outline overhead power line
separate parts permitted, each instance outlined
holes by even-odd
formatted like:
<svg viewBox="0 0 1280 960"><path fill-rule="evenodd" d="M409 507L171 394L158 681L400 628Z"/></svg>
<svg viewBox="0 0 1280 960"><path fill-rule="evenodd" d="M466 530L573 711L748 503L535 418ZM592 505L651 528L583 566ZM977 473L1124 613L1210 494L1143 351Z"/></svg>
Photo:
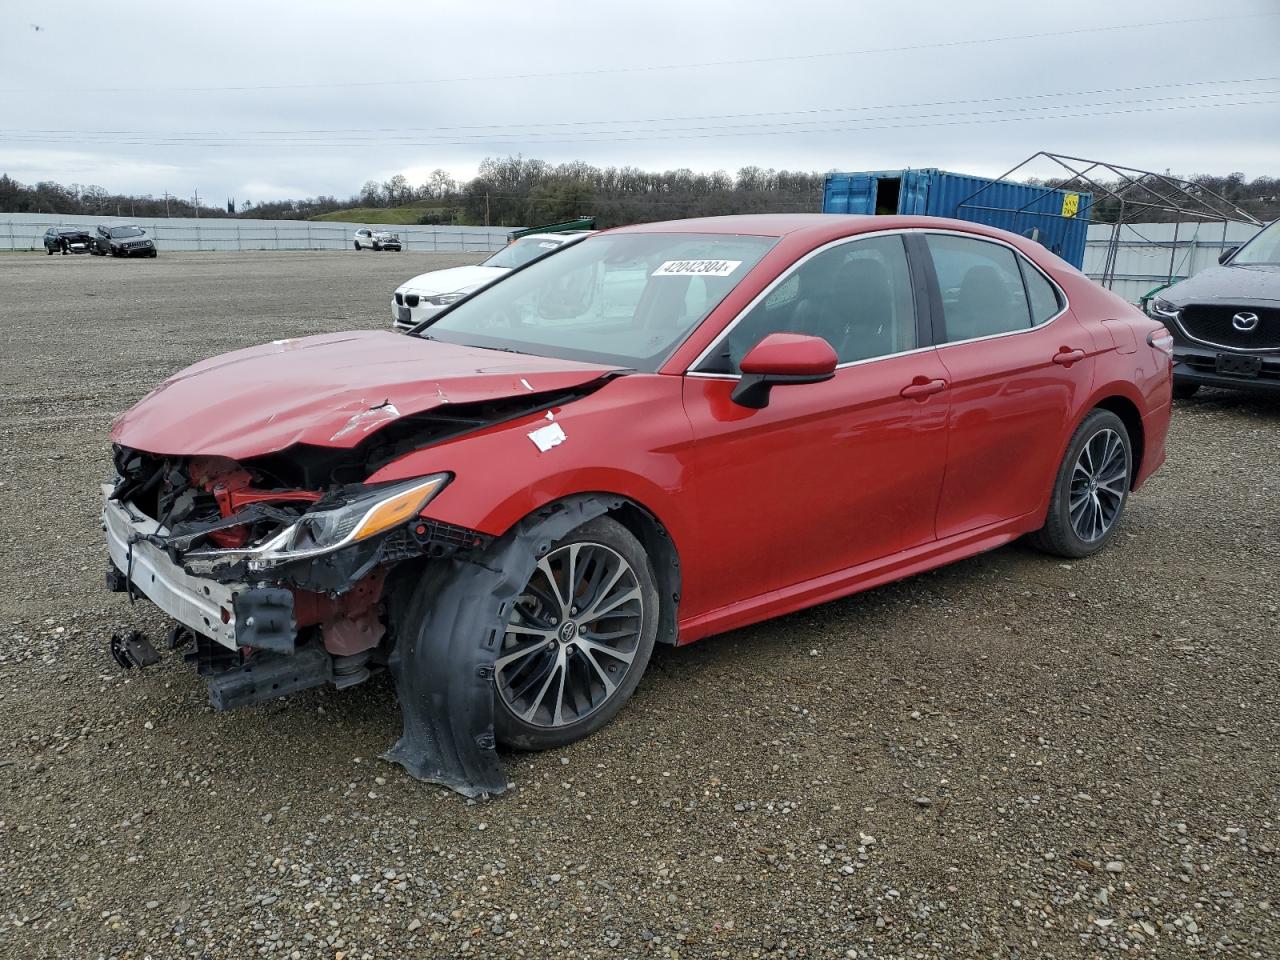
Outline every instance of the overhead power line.
<svg viewBox="0 0 1280 960"><path fill-rule="evenodd" d="M54 134L84 138L98 136L125 136L179 138L191 136L205 139L352 134L398 134L493 130L509 132L572 127L610 127L622 124L678 123L709 120L746 120L771 117L832 115L837 114L1042 100L1116 93L1133 93L1194 87L1250 84L1280 81L1280 76L1171 82L1157 84L1096 88L1086 90L900 103L858 105L744 113L687 115L682 116L524 123L515 122L475 125L416 127L314 128L227 131L189 130L79 130L67 128L32 128L7 130L12 135ZM1248 91L1233 91L1218 96L1249 95Z"/></svg>
<svg viewBox="0 0 1280 960"><path fill-rule="evenodd" d="M656 134L649 131L630 136L618 136L629 131L599 132L594 135L572 138L536 140L532 145L609 143L790 135L805 135L990 124L1044 120L1060 120L1212 108L1217 109L1242 106L1256 106L1280 103L1277 99L1254 100L1098 110L1084 109L1089 105L1057 105L1056 109L1078 109L1074 112L1029 116L984 116L976 119L894 123L857 126L830 124L802 130L790 129L763 129L684 133L679 132ZM137 139L100 139L87 141L100 144L213 148L236 146L298 146L367 149L374 141L354 140L329 142L312 140L242 141L233 139L215 140ZM471 140L396 141L385 145L411 147L472 146L494 143L501 145L520 145L521 141ZM78 141L0 136L2 142L72 143ZM1280 91L1258 91L1255 96L1273 95Z"/></svg>
<svg viewBox="0 0 1280 960"><path fill-rule="evenodd" d="M1280 12L1237 14L1095 26L1033 33L972 38L860 49L682 63L604 67L587 69L435 78L411 78L358 81L317 81L300 83L223 85L178 87L169 85L164 88L168 93L247 92L294 89L400 87L446 84L648 73L676 70L771 64L893 53L901 53L1074 36L1159 27L1189 25L1280 16ZM57 92L96 93L155 92L155 84L138 87L98 87L52 88L43 84L38 88L12 88L2 91L8 93L37 92L45 96Z"/></svg>

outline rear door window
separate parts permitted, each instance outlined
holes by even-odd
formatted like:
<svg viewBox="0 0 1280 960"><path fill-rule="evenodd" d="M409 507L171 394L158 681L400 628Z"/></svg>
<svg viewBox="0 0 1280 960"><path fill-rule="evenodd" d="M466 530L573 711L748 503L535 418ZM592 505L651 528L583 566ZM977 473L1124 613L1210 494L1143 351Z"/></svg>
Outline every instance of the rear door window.
<svg viewBox="0 0 1280 960"><path fill-rule="evenodd" d="M944 342L956 342L1029 329L1032 325L1031 313L1016 253L1007 247L987 241L943 234L926 234L926 240L940 288L945 326Z"/></svg>

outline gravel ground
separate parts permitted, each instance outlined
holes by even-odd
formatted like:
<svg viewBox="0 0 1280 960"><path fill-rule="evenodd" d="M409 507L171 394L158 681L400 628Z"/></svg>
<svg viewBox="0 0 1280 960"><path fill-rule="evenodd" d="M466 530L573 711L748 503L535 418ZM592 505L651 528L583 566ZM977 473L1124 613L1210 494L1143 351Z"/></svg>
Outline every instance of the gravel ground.
<svg viewBox="0 0 1280 960"><path fill-rule="evenodd" d="M1277 581L1280 562L1280 404L1214 392L1177 406L1167 465L1133 501L1115 547L1089 561L1066 564L1016 545L901 583L679 650L660 650L634 701L602 734L560 752L506 757L516 790L490 803L470 803L375 759L398 735L398 712L385 677L342 694L326 690L223 716L208 710L203 683L173 655L141 674L119 672L105 649L112 630L136 626L158 642L166 625L153 609L104 592L98 485L108 471L108 422L161 378L200 357L269 339L387 323L392 285L427 264L422 254L163 254L156 262L27 256L0 257L0 328L3 332L0 488L0 825L0 955L8 957L386 958L484 957L1274 957L1280 954L1280 798ZM430 267L475 260L437 256Z"/></svg>

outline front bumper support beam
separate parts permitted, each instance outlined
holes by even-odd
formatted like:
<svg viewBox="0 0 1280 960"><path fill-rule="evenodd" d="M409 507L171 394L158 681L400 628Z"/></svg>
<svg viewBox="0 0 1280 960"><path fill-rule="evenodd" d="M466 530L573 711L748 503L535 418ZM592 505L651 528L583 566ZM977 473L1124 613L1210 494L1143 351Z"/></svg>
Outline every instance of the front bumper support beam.
<svg viewBox="0 0 1280 960"><path fill-rule="evenodd" d="M332 676L332 658L321 646L312 645L300 649L289 655L258 654L242 665L216 674L208 682L209 703L217 712L257 704L329 682Z"/></svg>

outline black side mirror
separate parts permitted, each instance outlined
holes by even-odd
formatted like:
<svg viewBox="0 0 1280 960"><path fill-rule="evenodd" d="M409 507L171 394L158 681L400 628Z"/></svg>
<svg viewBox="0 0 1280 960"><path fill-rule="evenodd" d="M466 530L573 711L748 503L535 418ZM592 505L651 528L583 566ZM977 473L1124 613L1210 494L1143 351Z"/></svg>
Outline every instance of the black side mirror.
<svg viewBox="0 0 1280 960"><path fill-rule="evenodd" d="M1239 248L1238 246L1230 246L1219 255L1218 260L1218 264L1224 264L1236 253Z"/></svg>
<svg viewBox="0 0 1280 960"><path fill-rule="evenodd" d="M747 352L740 363L741 377L730 398L743 407L758 409L767 406L773 385L816 383L832 379L838 362L837 354L827 341L819 337L786 333L774 333L768 335Z"/></svg>

